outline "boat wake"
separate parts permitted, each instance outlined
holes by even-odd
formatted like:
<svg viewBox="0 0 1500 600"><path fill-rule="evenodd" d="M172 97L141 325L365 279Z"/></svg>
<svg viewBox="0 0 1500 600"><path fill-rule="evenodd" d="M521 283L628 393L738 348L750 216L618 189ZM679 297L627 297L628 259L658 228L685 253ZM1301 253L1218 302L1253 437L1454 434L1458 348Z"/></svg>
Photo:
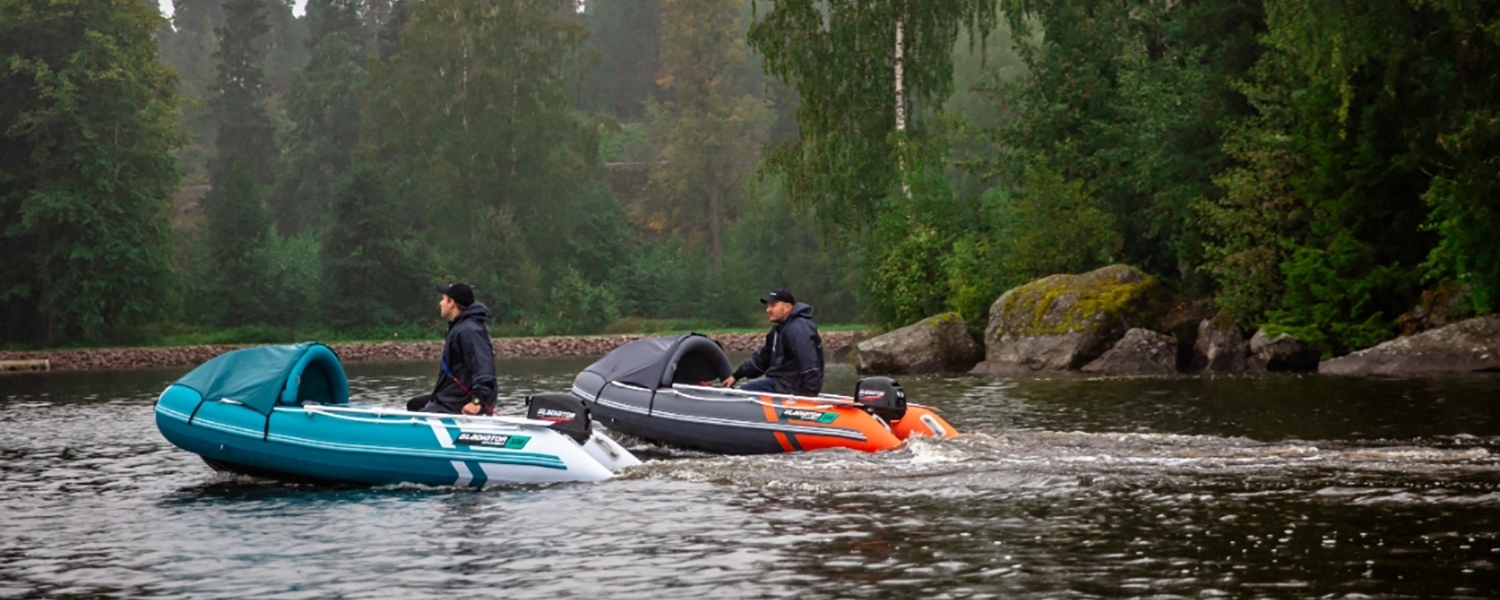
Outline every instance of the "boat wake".
<svg viewBox="0 0 1500 600"><path fill-rule="evenodd" d="M1102 433L1039 431L981 431L946 440L914 437L897 450L877 453L835 450L763 456L710 456L667 449L655 454L632 439L631 451L652 459L621 474L624 479L667 479L787 492L933 494L949 497L989 493L997 489L1027 489L1042 494L1090 488L1103 490L1148 487L1276 489L1292 479L1319 489L1366 488L1405 481L1405 485L1500 489L1500 439L1455 439L1409 440L1380 444L1295 440L1264 442L1244 438L1150 433Z"/></svg>

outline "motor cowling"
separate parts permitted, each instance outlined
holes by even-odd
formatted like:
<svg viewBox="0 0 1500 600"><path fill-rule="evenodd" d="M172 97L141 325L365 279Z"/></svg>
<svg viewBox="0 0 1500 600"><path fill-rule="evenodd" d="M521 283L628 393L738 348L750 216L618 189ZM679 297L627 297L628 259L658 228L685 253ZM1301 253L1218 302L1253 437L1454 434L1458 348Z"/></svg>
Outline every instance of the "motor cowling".
<svg viewBox="0 0 1500 600"><path fill-rule="evenodd" d="M552 422L551 428L571 437L581 444L587 441L591 434L591 419L589 411L583 401L572 395L564 393L544 393L527 397L527 418Z"/></svg>
<svg viewBox="0 0 1500 600"><path fill-rule="evenodd" d="M870 377L859 380L856 384L855 398L870 413L883 419L889 423L897 421L904 417L907 411L906 395L900 383L890 377Z"/></svg>

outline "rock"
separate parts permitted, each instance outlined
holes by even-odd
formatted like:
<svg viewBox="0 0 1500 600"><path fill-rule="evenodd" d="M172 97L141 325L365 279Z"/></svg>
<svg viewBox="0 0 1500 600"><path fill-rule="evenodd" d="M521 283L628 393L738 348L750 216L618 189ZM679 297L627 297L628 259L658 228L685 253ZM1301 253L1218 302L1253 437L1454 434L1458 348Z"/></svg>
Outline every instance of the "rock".
<svg viewBox="0 0 1500 600"><path fill-rule="evenodd" d="M1248 369L1247 348L1241 329L1233 323L1220 325L1217 319L1207 319L1200 322L1197 336L1193 349L1193 369L1214 372L1231 373L1244 372Z"/></svg>
<svg viewBox="0 0 1500 600"><path fill-rule="evenodd" d="M856 368L859 373L888 375L905 374L967 372L983 358L983 349L968 333L965 321L956 313L944 313L856 344Z"/></svg>
<svg viewBox="0 0 1500 600"><path fill-rule="evenodd" d="M1114 265L1079 275L1054 275L1007 291L991 307L985 335L986 360L972 371L977 374L1003 374L1045 370L1077 369L1102 355L1132 327L1149 327L1158 322L1167 309L1168 292L1157 280L1134 268L1123 265Z"/></svg>
<svg viewBox="0 0 1500 600"><path fill-rule="evenodd" d="M1134 328L1127 331L1122 339L1097 359L1084 366L1081 370L1085 372L1104 374L1169 374L1176 373L1176 340L1172 336L1141 328Z"/></svg>
<svg viewBox="0 0 1500 600"><path fill-rule="evenodd" d="M1470 319L1407 337L1388 341L1374 347L1322 362L1318 367L1318 373L1342 375L1410 375L1467 373L1483 371L1500 371L1500 313L1487 316Z"/></svg>
<svg viewBox="0 0 1500 600"><path fill-rule="evenodd" d="M1267 338L1264 329L1259 329L1252 337L1249 343L1249 356L1246 369L1253 372L1306 371L1315 371L1318 366L1318 353L1286 333L1282 333L1273 338Z"/></svg>

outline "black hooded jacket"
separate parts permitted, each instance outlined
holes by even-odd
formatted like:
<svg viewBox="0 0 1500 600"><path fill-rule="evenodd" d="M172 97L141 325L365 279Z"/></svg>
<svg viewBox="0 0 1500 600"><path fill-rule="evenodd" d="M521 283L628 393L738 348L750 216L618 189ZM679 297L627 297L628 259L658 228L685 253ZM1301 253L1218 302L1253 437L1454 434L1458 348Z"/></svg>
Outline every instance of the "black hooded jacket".
<svg viewBox="0 0 1500 600"><path fill-rule="evenodd" d="M464 405L477 397L487 413L492 413L497 399L497 389L491 340L485 324L490 315L486 307L477 302L465 308L449 326L432 402L440 405L444 412L460 413ZM428 411L439 408L429 405Z"/></svg>
<svg viewBox="0 0 1500 600"><path fill-rule="evenodd" d="M824 359L822 345L817 326L812 320L813 308L805 303L796 303L787 319L771 328L766 337L766 342L732 374L736 380L764 375L776 382L777 392L812 396L822 392L824 373Z"/></svg>

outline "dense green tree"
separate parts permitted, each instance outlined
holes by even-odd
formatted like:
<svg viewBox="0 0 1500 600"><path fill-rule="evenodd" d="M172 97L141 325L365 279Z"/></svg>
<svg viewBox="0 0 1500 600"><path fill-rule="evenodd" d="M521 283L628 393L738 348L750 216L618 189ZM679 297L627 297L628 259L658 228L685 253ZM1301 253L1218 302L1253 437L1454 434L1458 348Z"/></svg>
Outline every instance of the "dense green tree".
<svg viewBox="0 0 1500 600"><path fill-rule="evenodd" d="M936 109L952 89L952 47L965 26L982 34L995 24L995 4L988 0L946 0L927 2L852 0L785 0L776 2L750 27L749 43L764 56L765 70L796 89L798 137L773 149L767 157L771 171L785 175L789 196L797 205L818 207L817 216L831 229L847 235L861 233L878 218L884 199L901 185L903 159L914 173L924 159L903 157L896 142L909 139L908 152L931 147L923 144L924 110ZM898 64L904 76L897 82Z"/></svg>
<svg viewBox="0 0 1500 600"><path fill-rule="evenodd" d="M952 48L963 30L980 42L996 22L996 5L991 0L950 0L930 2L847 0L824 2L799 0L776 2L751 25L749 43L763 54L765 70L796 90L798 137L773 147L766 159L766 171L783 176L789 197L796 206L812 209L831 243L848 247L862 274L862 295L874 323L894 327L941 308L948 293L942 262L943 248L952 246L957 234L952 192L944 178L946 152L939 120L933 118L952 89Z"/></svg>
<svg viewBox="0 0 1500 600"><path fill-rule="evenodd" d="M292 77L309 59L309 33L306 20L294 16L294 0L264 0L267 25L267 30L261 40L264 49L263 67L270 93L277 98L289 89Z"/></svg>
<svg viewBox="0 0 1500 600"><path fill-rule="evenodd" d="M1029 67L1024 77L1000 95L1002 106L1014 119L996 133L1007 149L994 173L1016 182L1031 163L1043 162L1067 181L1087 183L1123 238L1121 259L1170 280L1188 280L1189 288L1204 289L1193 280L1202 261L1203 236L1191 207L1201 197L1214 195L1213 176L1232 164L1223 151L1222 122L1249 114L1249 106L1233 83L1245 77L1262 50L1257 37L1264 27L1260 0L1202 0L1169 3L1128 0L1002 0L1002 5L1016 36L1017 50Z"/></svg>
<svg viewBox="0 0 1500 600"><path fill-rule="evenodd" d="M326 291L324 302L328 323L340 328L403 324L423 315L431 299L421 252L410 230L401 220L398 208L387 195L382 175L371 160L359 160L331 188L330 227L320 243L322 278Z"/></svg>
<svg viewBox="0 0 1500 600"><path fill-rule="evenodd" d="M306 17L311 31L309 63L294 75L286 102L287 115L291 128L282 135L277 182L270 206L280 234L289 235L317 229L326 213L333 183L348 171L351 155L361 136L360 94L370 78L365 65L366 54L372 50L373 38L366 34L361 16L362 0L310 0L306 7Z"/></svg>
<svg viewBox="0 0 1500 600"><path fill-rule="evenodd" d="M472 0L431 0L413 6L390 70L382 70L375 88L383 90L373 109L379 124L381 157L390 170L403 173L392 192L423 207L426 240L437 251L439 272L473 282L502 319L543 319L552 284L565 274L570 255L598 237L586 215L609 210L613 202L601 181L597 134L573 108L573 81L586 32L572 12L573 3ZM582 273L608 265L573 264ZM601 279L587 279L589 285L604 285Z"/></svg>
<svg viewBox="0 0 1500 600"><path fill-rule="evenodd" d="M764 101L753 96L741 75L748 59L739 16L741 0L662 0L663 42L662 83L665 99L654 110L659 129L664 131L661 158L652 174L654 208L666 226L692 243L707 245L713 265L721 265L724 251L723 228L743 202L744 182L755 166L771 115Z"/></svg>
<svg viewBox="0 0 1500 600"><path fill-rule="evenodd" d="M69 339L115 338L164 313L173 289L170 236L164 216L167 200L181 177L169 153L182 137L173 121L175 81L172 73L158 62L154 33L162 17L137 0L69 0L53 2L7 1L0 4L0 136L0 256L0 340L57 343Z"/></svg>
<svg viewBox="0 0 1500 600"><path fill-rule="evenodd" d="M1482 231L1493 231L1497 191L1491 184L1495 155L1496 139L1484 123L1494 118L1499 81L1492 66L1500 47L1491 33L1500 11L1469 3L1394 2L1360 6L1284 0L1267 4L1269 49L1247 87L1259 114L1237 125L1231 150L1244 164L1219 179L1226 198L1206 212L1216 226L1213 264L1223 288L1220 302L1250 323L1268 322L1336 354L1372 345L1396 333L1399 320L1421 301L1421 292L1451 279L1468 283L1473 294L1460 312L1488 312L1500 273L1493 244ZM1419 319L1406 327L1428 326Z"/></svg>
<svg viewBox="0 0 1500 600"><path fill-rule="evenodd" d="M662 18L659 0L595 0L585 4L584 22L590 31L588 46L595 53L599 63L583 80L579 95L580 106L586 110L606 112L623 121L644 118L647 102L657 96L658 65L662 38L661 32Z"/></svg>
<svg viewBox="0 0 1500 600"><path fill-rule="evenodd" d="M274 128L263 104L268 92L261 66L264 48L260 39L267 31L262 0L230 0L223 5L226 13L225 25L218 30L218 78L210 104L217 122L217 150L209 165L212 189L203 198L207 263L199 265L204 286L198 309L214 320L224 324L264 323L278 309L271 304L271 219L265 200L274 181L272 163L275 153L273 138Z"/></svg>
<svg viewBox="0 0 1500 600"><path fill-rule="evenodd" d="M190 142L178 155L190 175L202 171L216 147L216 120L207 102L215 95L217 32L225 23L223 0L173 0L172 26L158 30L162 61L177 71L182 110L178 121L191 133ZM308 54L304 41L308 34L304 22L293 15L293 2L289 0L265 0L268 30L260 38L263 50L263 70L271 94L281 94L288 88L293 72L306 62Z"/></svg>
<svg viewBox="0 0 1500 600"><path fill-rule="evenodd" d="M159 32L161 60L175 71L177 75L180 111L178 121L190 134L188 142L178 154L183 166L189 173L202 171L214 145L214 121L207 105L207 99L216 76L215 62L213 56L217 49L215 29L223 25L222 0L173 0L173 11L170 28Z"/></svg>
<svg viewBox="0 0 1500 600"><path fill-rule="evenodd" d="M1255 110L1252 115L1227 123L1225 151L1239 163L1216 175L1214 181L1224 191L1212 200L1205 198L1196 208L1207 234L1205 268L1218 284L1216 302L1239 323L1263 324L1269 311L1278 308L1287 290L1280 266L1288 260L1293 242L1307 230L1313 207L1298 192L1296 181L1311 165L1310 146L1293 133L1299 121L1294 98L1306 88L1306 78L1292 63L1290 55L1274 50L1267 52L1242 88Z"/></svg>

